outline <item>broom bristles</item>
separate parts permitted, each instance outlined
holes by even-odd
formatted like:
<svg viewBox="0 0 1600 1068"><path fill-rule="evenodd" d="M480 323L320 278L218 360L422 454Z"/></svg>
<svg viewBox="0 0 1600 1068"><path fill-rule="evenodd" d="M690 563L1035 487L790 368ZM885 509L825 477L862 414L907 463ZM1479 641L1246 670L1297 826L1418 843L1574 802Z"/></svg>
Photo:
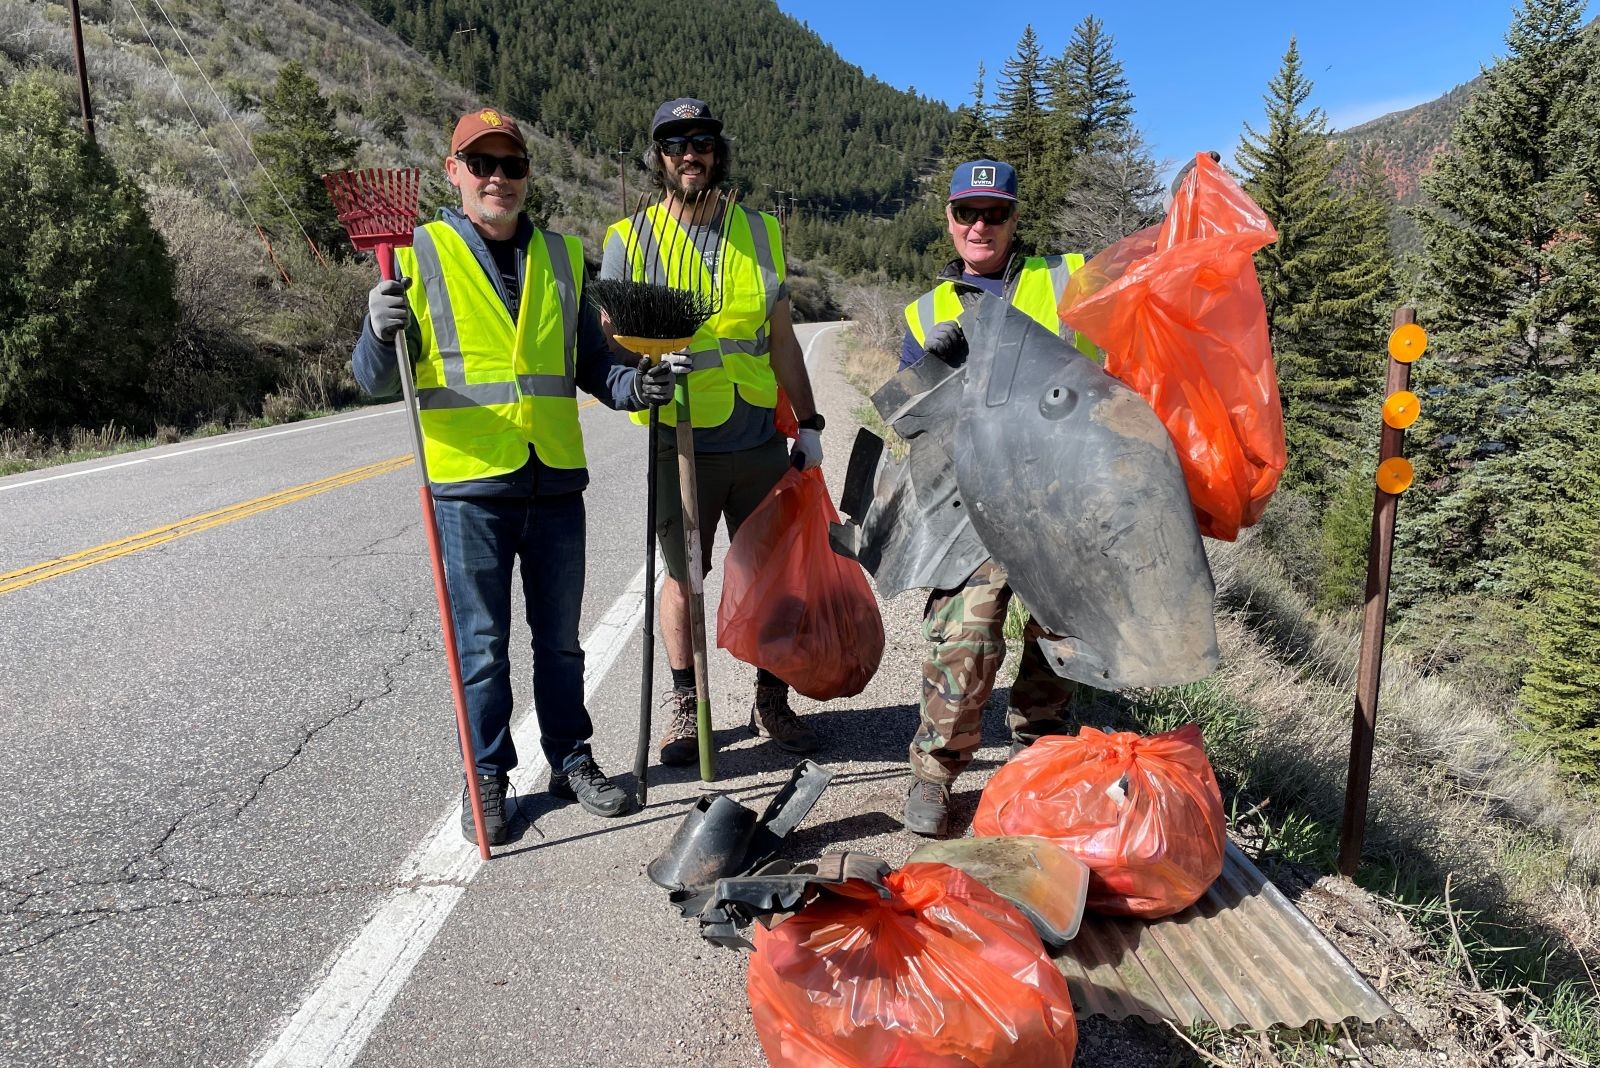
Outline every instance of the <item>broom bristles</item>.
<svg viewBox="0 0 1600 1068"><path fill-rule="evenodd" d="M649 283L624 280L596 280L584 288L596 306L609 318L613 332L617 335L656 339L690 338L714 313L711 298L704 293Z"/></svg>

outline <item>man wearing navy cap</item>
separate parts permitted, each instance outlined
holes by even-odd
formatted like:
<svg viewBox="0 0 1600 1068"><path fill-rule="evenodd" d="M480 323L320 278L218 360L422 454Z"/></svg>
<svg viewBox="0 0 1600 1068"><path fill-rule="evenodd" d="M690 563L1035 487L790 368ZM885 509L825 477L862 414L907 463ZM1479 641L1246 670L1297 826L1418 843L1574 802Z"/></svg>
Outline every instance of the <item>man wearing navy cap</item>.
<svg viewBox="0 0 1600 1068"><path fill-rule="evenodd" d="M729 206L721 192L732 156L721 122L702 99L679 98L660 104L652 120L644 162L665 195L659 203L611 226L606 234L600 277L679 285L710 285L721 297L720 310L696 333L688 348L692 369L687 378L695 454L701 566L707 572L719 517L725 519L730 538L792 465L806 470L821 464L823 418L816 411L803 354L794 332L780 232L775 217L740 205ZM670 402L661 411L656 463L658 512L657 536L668 571L660 602L660 623L674 683L662 700L666 726L658 750L664 764L691 764L697 757L697 693L693 669L685 550L675 434L678 407ZM814 752L820 740L788 704L788 684L760 669L748 729L792 754ZM792 451L774 425L780 385L792 404L800 428Z"/></svg>
<svg viewBox="0 0 1600 1068"><path fill-rule="evenodd" d="M932 591L924 614L924 636L933 644L924 663L920 726L909 747L913 778L905 805L904 826L915 833L936 837L948 832L950 785L971 760L981 740L982 714L1005 654L1004 625L1012 592L1004 567L988 558L956 589ZM964 301L983 291L998 296L1064 338L1071 338L1055 311L1072 272L1084 263L1083 255L1023 256L1013 248L1018 221L1017 176L1009 163L983 159L961 163L953 173L946 210L947 226L958 257L943 268L936 286L905 308L907 328L899 364L903 370L928 355L957 366L968 356L960 320ZM1035 639L1044 632L1031 617L1023 637L1022 663L1011 690L1007 718L1016 751L1041 736L1067 730L1066 711L1073 695L1073 684L1052 671ZM1091 343L1079 336L1075 346L1092 358L1099 356Z"/></svg>

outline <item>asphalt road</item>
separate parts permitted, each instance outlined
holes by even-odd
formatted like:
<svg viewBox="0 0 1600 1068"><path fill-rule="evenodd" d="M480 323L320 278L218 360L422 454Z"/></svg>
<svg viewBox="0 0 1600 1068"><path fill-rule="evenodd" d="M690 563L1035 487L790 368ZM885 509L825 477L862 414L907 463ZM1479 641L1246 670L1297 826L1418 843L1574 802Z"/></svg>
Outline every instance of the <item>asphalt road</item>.
<svg viewBox="0 0 1600 1068"><path fill-rule="evenodd" d="M649 809L608 822L548 797L531 716L521 720L518 837L484 866L454 828L460 765L402 413L391 405L294 426L211 439L0 479L0 650L0 1063L11 1065L335 1066L340 1065L761 1065L738 954L704 944L642 872L702 790L692 769L655 769ZM641 648L643 434L620 415L594 405L582 412L590 466L585 641L597 757L630 788ZM823 708L795 699L823 732L836 782L789 846L798 858L848 846L901 860L914 844L897 825L917 688L915 610L906 598L885 608L891 638L883 669L863 696ZM795 760L744 733L754 672L715 651L712 694L721 752L718 786L755 805L785 779ZM861 398L837 375L838 327L801 326L828 426L826 473L837 494ZM512 640L519 685L529 676L525 627ZM970 814L981 774L959 796Z"/></svg>

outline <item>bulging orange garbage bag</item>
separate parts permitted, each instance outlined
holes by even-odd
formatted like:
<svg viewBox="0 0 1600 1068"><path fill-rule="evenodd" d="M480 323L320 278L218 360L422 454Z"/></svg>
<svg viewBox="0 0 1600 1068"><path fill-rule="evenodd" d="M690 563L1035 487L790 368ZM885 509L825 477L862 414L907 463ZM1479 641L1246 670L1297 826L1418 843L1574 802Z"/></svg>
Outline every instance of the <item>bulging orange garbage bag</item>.
<svg viewBox="0 0 1600 1068"><path fill-rule="evenodd" d="M1225 843L1225 826L1220 792L1197 726L1190 724L1171 732L1147 737L1127 732L1109 734L1086 726L1075 736L1050 736L1040 739L996 772L984 789L972 826L977 835L1037 835L1059 842L1091 868L1087 908L1097 912L1155 918L1177 913L1199 899L1222 872Z"/></svg>
<svg viewBox="0 0 1600 1068"><path fill-rule="evenodd" d="M1261 517L1286 463L1283 421L1262 296L1251 254L1278 238L1264 213L1209 155L1201 152L1163 221L1116 242L1072 275L1058 309L1061 319L1097 344L1106 354L1105 370L1140 393L1166 425L1184 470L1201 534L1228 541Z"/></svg>
<svg viewBox="0 0 1600 1068"><path fill-rule="evenodd" d="M717 618L718 645L742 661L770 671L806 697L824 700L860 694L877 669L886 640L877 601L859 564L832 551L828 524L840 521L819 468L802 473L791 469L740 526L724 562L723 587Z"/></svg>
<svg viewBox="0 0 1600 1068"><path fill-rule="evenodd" d="M769 1063L778 1068L1069 1068L1075 1055L1076 1026L1066 981L1048 956L1030 924L1014 906L960 870L943 864L913 863L885 877L890 896L882 899L874 886L857 882L841 884L772 930L756 924L747 984L754 1022Z"/></svg>

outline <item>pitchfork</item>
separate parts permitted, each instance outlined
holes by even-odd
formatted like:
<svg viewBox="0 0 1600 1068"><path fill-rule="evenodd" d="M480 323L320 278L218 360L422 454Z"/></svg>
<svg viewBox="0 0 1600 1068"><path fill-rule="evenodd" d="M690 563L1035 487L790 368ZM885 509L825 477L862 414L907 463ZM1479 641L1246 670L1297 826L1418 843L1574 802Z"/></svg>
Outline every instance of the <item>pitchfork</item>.
<svg viewBox="0 0 1600 1068"><path fill-rule="evenodd" d="M322 175L340 221L356 250L374 250L382 279L395 280L399 275L393 249L412 246L419 198L419 170L413 168L345 171ZM419 493L454 700L459 739L480 858L486 861L492 858L484 825L473 744L457 648L457 641L442 555L406 334L402 328L395 338L402 388L409 419L415 461L420 477Z"/></svg>

